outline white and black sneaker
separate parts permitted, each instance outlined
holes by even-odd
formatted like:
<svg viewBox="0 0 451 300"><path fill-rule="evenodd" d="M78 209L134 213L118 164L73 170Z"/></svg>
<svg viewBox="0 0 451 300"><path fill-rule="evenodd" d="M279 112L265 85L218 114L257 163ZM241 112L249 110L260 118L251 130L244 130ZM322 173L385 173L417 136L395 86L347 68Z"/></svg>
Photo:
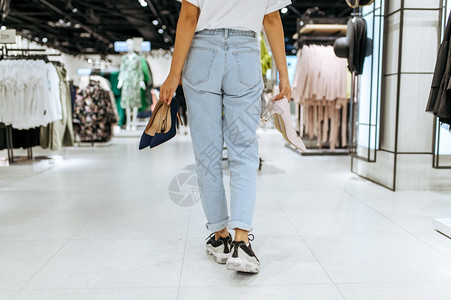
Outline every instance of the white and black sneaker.
<svg viewBox="0 0 451 300"><path fill-rule="evenodd" d="M218 241L216 240L213 232L209 237L207 237L208 240L206 244L206 250L207 254L212 255L217 263L224 264L225 264L228 258L230 257L231 251L232 236L230 234L225 238L219 237Z"/></svg>
<svg viewBox="0 0 451 300"><path fill-rule="evenodd" d="M232 254L226 263L227 269L241 272L254 273L258 273L259 271L260 263L258 259L252 249L250 242L247 246L244 241L232 241ZM251 241L253 240L253 236L254 235L250 234L252 237Z"/></svg>

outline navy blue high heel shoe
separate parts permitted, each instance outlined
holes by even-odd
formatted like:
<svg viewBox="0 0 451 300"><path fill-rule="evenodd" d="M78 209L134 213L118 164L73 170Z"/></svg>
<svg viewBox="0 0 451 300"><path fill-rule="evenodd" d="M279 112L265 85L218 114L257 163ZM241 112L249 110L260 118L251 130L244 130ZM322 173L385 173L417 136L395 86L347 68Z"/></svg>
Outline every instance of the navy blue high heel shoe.
<svg viewBox="0 0 451 300"><path fill-rule="evenodd" d="M169 108L162 100L158 101L155 107L154 112L145 129L141 137L139 146L139 150L141 150L148 147L153 148L173 138L176 134L176 123L178 118L181 124L183 124L178 114L179 105L175 99L173 99Z"/></svg>

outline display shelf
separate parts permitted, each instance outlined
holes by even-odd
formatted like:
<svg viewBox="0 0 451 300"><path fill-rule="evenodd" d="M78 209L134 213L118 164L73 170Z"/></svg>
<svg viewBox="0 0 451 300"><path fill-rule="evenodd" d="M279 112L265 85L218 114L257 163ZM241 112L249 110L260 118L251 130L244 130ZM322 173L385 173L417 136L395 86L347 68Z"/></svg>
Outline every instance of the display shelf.
<svg viewBox="0 0 451 300"><path fill-rule="evenodd" d="M329 155L345 155L343 156L349 155L349 150L347 149L337 149L333 150L325 148L323 149L309 149L308 148L306 152L303 152L295 147L288 143L285 143L285 147L290 149L295 152L303 156L308 156Z"/></svg>

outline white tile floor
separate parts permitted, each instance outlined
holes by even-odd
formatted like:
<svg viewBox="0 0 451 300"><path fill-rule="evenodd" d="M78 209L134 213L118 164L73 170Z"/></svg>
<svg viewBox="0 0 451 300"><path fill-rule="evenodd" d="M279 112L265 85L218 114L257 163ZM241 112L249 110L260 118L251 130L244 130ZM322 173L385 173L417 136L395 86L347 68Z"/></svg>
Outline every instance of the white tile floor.
<svg viewBox="0 0 451 300"><path fill-rule="evenodd" d="M204 225L205 221L200 203L190 208L177 207L168 197L168 184L176 174L193 171L193 157L189 136L179 136L163 146L152 150L137 151L137 138L116 138L107 147L76 147L65 150L61 159L0 168L0 299L273 299L451 299L451 240L432 229L432 219L436 217L451 217L451 192L392 192L364 180L350 172L350 159L346 157L303 157L286 148L277 132L269 131L260 133L260 151L264 162L258 178L258 197L254 220L254 248L262 263L261 272L257 275L237 274L216 263L204 253L205 238L209 234ZM49 153L35 150L37 156ZM226 170L225 183L230 182Z"/></svg>

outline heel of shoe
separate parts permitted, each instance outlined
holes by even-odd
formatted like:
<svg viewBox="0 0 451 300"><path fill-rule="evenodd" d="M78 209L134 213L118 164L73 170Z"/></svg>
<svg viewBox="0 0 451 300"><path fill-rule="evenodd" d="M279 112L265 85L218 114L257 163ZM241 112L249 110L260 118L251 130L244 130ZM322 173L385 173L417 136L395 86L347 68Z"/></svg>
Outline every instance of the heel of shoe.
<svg viewBox="0 0 451 300"><path fill-rule="evenodd" d="M267 122L271 116L269 112L269 110L267 110L262 114L261 119L262 121Z"/></svg>

